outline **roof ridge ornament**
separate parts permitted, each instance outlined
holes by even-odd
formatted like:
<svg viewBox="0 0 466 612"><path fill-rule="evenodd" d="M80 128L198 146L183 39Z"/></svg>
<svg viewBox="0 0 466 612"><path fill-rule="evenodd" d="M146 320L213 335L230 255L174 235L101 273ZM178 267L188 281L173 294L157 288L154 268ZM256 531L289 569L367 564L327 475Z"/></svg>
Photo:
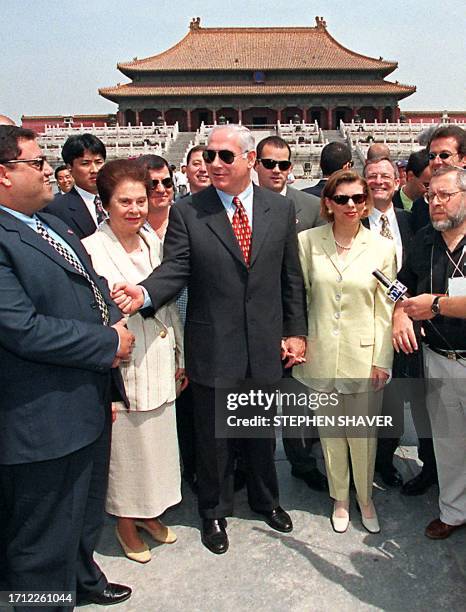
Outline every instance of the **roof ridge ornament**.
<svg viewBox="0 0 466 612"><path fill-rule="evenodd" d="M196 18L193 17L189 25L189 29L192 31L201 29L200 28L200 17L196 17Z"/></svg>
<svg viewBox="0 0 466 612"><path fill-rule="evenodd" d="M327 24L323 17L316 16L315 18L316 24L316 28L319 29L325 29L327 28Z"/></svg>

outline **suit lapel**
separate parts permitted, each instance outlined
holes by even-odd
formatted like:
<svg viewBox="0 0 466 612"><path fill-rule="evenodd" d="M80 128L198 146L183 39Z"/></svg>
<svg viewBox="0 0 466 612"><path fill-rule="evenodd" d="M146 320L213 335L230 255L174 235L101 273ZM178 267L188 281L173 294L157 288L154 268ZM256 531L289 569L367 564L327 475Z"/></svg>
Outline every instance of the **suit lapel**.
<svg viewBox="0 0 466 612"><path fill-rule="evenodd" d="M270 207L267 202L264 191L260 190L254 185L253 208L252 245L250 263L250 267L252 267L259 253L267 234L270 223Z"/></svg>
<svg viewBox="0 0 466 612"><path fill-rule="evenodd" d="M326 227L326 231L322 234L321 239L321 246L323 250L327 256L330 262L340 274L341 270L340 264L337 253L332 229L333 226L330 222Z"/></svg>
<svg viewBox="0 0 466 612"><path fill-rule="evenodd" d="M232 226L225 209L214 187L209 187L201 193L196 202L208 213L206 224L233 256L246 266L242 252L233 231Z"/></svg>
<svg viewBox="0 0 466 612"><path fill-rule="evenodd" d="M70 215L74 222L80 229L83 234L87 234L97 227L84 201L77 191L73 187L68 196L69 199L68 204Z"/></svg>

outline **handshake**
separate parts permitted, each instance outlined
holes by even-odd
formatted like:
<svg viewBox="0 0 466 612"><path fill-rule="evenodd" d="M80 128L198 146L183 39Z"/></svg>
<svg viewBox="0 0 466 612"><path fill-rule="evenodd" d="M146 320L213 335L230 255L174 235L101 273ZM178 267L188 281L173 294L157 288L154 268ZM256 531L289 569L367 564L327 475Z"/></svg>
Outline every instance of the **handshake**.
<svg viewBox="0 0 466 612"><path fill-rule="evenodd" d="M144 295L141 287L124 283L115 284L111 293L112 298L121 310L123 314L128 315L132 314L138 310L144 303ZM112 365L113 368L118 367L122 361L129 361L135 342L135 336L127 329L124 318L112 326L118 334L119 340L119 347Z"/></svg>

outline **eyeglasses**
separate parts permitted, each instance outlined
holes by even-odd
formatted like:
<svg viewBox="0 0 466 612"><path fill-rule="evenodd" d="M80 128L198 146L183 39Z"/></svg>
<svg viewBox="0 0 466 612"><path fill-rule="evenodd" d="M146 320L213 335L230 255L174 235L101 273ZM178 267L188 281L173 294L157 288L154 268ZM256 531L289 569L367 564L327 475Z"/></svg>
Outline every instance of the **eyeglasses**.
<svg viewBox="0 0 466 612"><path fill-rule="evenodd" d="M429 152L428 157L429 160L432 161L436 159L438 156L441 160L445 160L448 159L457 155L456 153L452 153L444 151L445 152L437 153Z"/></svg>
<svg viewBox="0 0 466 612"><path fill-rule="evenodd" d="M203 158L206 163L211 164L215 159L217 154L221 161L227 164L232 164L237 156L241 156L250 151L244 151L240 153L236 154L229 150L219 150L205 149L202 154Z"/></svg>
<svg viewBox="0 0 466 612"><path fill-rule="evenodd" d="M363 193L358 193L351 196L345 195L335 195L330 198L334 202L339 205L347 205L350 199L355 204L361 204L365 202L367 198L367 195Z"/></svg>
<svg viewBox="0 0 466 612"><path fill-rule="evenodd" d="M289 170L292 164L291 161L287 160L278 161L270 158L261 158L257 160L263 165L265 169L269 170L273 170L278 164L279 171L285 171Z"/></svg>
<svg viewBox="0 0 466 612"><path fill-rule="evenodd" d="M27 163L32 165L36 170L42 171L44 167L45 162L47 161L46 156L42 156L32 159L19 159L0 161L0 164L10 164Z"/></svg>
<svg viewBox="0 0 466 612"><path fill-rule="evenodd" d="M461 189L457 191L449 193L448 192L428 193L426 194L426 198L429 203L432 203L436 197L439 203L444 204L449 202L451 197L457 194L457 193L461 193Z"/></svg>
<svg viewBox="0 0 466 612"><path fill-rule="evenodd" d="M155 190L158 186L160 182L164 188L168 189L173 187L173 180L171 177L167 177L163 179L152 179L151 182L151 190Z"/></svg>

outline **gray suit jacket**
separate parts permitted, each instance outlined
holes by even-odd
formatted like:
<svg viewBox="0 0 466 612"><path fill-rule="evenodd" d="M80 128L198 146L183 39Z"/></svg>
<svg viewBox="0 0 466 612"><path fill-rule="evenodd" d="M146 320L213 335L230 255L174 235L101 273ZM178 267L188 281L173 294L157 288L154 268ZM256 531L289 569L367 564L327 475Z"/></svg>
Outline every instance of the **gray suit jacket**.
<svg viewBox="0 0 466 612"><path fill-rule="evenodd" d="M319 226L325 225L326 221L320 217L320 200L318 197L293 188L288 186L286 192L286 197L290 199L294 204L296 213L296 229L298 233L304 230L310 229Z"/></svg>

